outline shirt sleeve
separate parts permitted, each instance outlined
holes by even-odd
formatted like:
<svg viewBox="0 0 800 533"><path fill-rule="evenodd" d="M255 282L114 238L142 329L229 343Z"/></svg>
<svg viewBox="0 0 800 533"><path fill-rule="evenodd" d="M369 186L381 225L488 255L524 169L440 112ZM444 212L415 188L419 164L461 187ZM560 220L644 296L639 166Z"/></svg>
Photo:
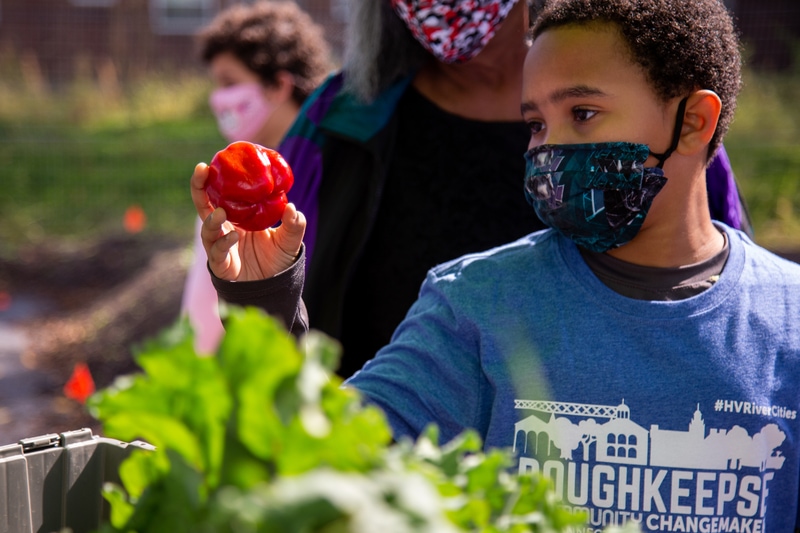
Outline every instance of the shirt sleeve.
<svg viewBox="0 0 800 533"><path fill-rule="evenodd" d="M390 343L378 352L378 354L344 384L360 390L367 400L381 408L385 413L393 430L394 438L410 437L415 440L429 423L438 424L441 443L447 442L469 427L476 429L484 437L490 408L485 405L488 397L478 352L478 335L469 322L460 319L448 300L429 275L417 300L396 330Z"/></svg>
<svg viewBox="0 0 800 533"><path fill-rule="evenodd" d="M308 331L308 316L302 297L303 288L305 277L305 248L303 247L295 263L286 270L270 278L256 281L234 282L223 280L217 277L209 270L212 282L220 300L232 305L243 306L252 306L260 308L269 314L283 321L285 327L297 338Z"/></svg>

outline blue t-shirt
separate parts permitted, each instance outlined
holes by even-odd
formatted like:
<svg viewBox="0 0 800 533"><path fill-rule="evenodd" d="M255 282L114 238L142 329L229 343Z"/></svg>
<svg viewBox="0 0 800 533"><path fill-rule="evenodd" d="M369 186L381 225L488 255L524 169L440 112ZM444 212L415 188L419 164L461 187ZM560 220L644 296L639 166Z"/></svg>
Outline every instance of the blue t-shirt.
<svg viewBox="0 0 800 533"><path fill-rule="evenodd" d="M731 253L716 285L697 296L679 301L647 301L625 298L605 286L584 263L576 246L550 229L493 250L460 258L431 270L416 302L388 345L348 382L385 411L397 437L418 435L431 421L439 424L443 441L451 439L467 427L479 430L487 447L513 448L519 472L539 470L552 478L565 506L589 510L591 528L637 520L644 531L761 533L793 532L797 521L800 462L800 266L780 258L755 245L744 233L719 225L727 233Z"/></svg>

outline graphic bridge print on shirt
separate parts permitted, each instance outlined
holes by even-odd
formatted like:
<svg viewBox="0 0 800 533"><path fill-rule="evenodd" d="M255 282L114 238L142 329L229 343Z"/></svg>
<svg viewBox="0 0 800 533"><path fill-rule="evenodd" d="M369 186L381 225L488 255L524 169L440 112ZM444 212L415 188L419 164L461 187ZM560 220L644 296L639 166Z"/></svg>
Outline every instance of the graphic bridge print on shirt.
<svg viewBox="0 0 800 533"><path fill-rule="evenodd" d="M780 449L787 436L776 423L767 423L753 435L737 424L730 429L706 428L699 404L691 417L687 409L687 431L664 430L653 424L648 429L635 422L628 405L608 406L549 401L515 400L515 409L535 411L515 424L513 449L519 458L519 473L537 471L554 480L556 492L568 507L589 512L589 530L633 520L645 531L761 533L764 529L771 482L786 461Z"/></svg>

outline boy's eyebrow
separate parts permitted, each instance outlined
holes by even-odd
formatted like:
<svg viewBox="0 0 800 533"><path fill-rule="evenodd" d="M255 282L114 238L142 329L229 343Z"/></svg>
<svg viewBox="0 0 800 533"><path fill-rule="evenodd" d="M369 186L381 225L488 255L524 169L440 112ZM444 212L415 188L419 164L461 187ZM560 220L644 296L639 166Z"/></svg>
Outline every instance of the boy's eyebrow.
<svg viewBox="0 0 800 533"><path fill-rule="evenodd" d="M556 90L552 92L547 99L550 102L555 104L569 98L576 98L592 96L593 97L604 97L609 96L607 93L597 88L585 85L578 85ZM521 111L523 114L528 111L537 111L539 106L534 102L523 102L521 105Z"/></svg>

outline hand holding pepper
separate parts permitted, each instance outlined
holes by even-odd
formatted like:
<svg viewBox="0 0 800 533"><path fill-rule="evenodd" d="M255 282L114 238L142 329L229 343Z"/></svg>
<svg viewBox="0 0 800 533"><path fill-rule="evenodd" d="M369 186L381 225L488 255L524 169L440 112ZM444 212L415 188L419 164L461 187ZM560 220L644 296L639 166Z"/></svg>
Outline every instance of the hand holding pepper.
<svg viewBox="0 0 800 533"><path fill-rule="evenodd" d="M300 251L306 223L305 218L291 203L287 204L281 218L281 226L251 232L228 221L228 215L223 207L214 207L207 191L207 182L209 178L209 166L201 162L196 167L191 179L191 195L197 211L203 222L201 233L201 238L208 257L210 270L219 278L230 281L252 281L271 277L285 270L294 263Z"/></svg>

